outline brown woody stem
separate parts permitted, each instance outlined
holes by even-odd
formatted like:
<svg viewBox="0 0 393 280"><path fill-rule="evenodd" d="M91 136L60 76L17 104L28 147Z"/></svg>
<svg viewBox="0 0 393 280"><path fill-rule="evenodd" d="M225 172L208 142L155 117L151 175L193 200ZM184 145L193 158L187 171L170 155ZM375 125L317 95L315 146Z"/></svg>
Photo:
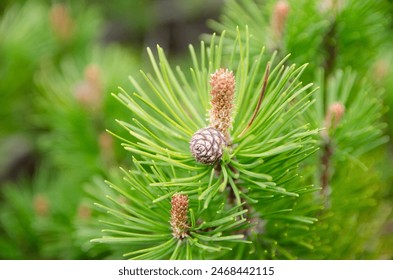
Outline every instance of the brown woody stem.
<svg viewBox="0 0 393 280"><path fill-rule="evenodd" d="M328 139L325 143L322 148L323 149L323 153L320 160L321 164L321 170L320 181L322 190L321 191L324 197L327 198L329 194L330 188L331 162L331 158L333 154L333 150L330 139Z"/></svg>

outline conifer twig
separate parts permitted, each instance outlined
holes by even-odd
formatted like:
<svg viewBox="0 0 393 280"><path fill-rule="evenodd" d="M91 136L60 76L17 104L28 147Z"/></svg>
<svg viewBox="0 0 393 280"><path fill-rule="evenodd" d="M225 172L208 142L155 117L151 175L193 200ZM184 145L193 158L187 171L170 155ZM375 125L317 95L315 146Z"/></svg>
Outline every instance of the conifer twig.
<svg viewBox="0 0 393 280"><path fill-rule="evenodd" d="M323 153L321 157L321 165L322 171L320 176L321 188L321 192L326 198L329 192L330 177L330 173L331 157L333 153L333 151L330 139L329 138L325 144L324 144L322 149Z"/></svg>
<svg viewBox="0 0 393 280"><path fill-rule="evenodd" d="M333 154L333 147L331 138L329 134L329 130L335 129L342 118L345 112L345 106L339 102L335 102L330 105L327 111L324 122L325 122L325 126L326 130L322 133L322 137L324 141L322 148L323 153L321 157L321 170L322 168L320 179L321 186L322 190L322 194L327 198L329 194L329 190L331 171L330 173L331 162L331 158Z"/></svg>
<svg viewBox="0 0 393 280"><path fill-rule="evenodd" d="M337 25L335 20L331 25L330 28L323 39L323 48L325 49L326 53L326 58L324 62L323 67L325 71L325 84L328 77L332 75L336 61L337 57L336 34Z"/></svg>

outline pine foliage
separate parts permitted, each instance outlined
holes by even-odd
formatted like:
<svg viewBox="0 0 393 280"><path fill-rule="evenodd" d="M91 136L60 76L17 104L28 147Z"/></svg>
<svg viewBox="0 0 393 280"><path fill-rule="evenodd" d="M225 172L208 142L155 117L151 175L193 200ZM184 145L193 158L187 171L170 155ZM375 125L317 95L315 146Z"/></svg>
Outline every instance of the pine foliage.
<svg viewBox="0 0 393 280"><path fill-rule="evenodd" d="M94 9L90 9L83 14L84 8L75 9L65 5L53 5L52 7L32 1L22 6L14 5L1 21L4 31L13 31L3 37L1 54L10 53L4 66L8 83L1 83L5 119L0 123L12 127L12 132L19 132L20 126L26 127L22 132L32 134L28 137L18 135L2 139L1 182L1 210L3 214L0 218L1 246L0 259L73 259L102 258L108 254L104 247L97 246L93 249L85 244L93 237L82 234L91 218L91 211L84 201L84 185L96 176L107 174L121 162L126 161L105 129L113 126L113 119L125 113L121 105L108 94L122 84L126 85L127 75L137 62L133 54L117 46L92 46L96 36L100 21ZM27 174L22 174L23 178L21 182L6 182L2 172L13 164L12 159L16 157L19 161L28 161L23 157L32 150L41 163L37 170L32 170L33 178L30 183ZM57 18L64 21L54 23L50 21L53 13L59 13ZM21 121L14 121L8 113L16 115ZM2 125L0 133L11 133ZM66 33L64 27L71 27L72 33ZM13 71L21 72L27 76L16 75ZM28 105L29 109L25 111L19 107ZM18 59L23 56L31 61ZM32 40L41 40L40 44ZM23 169L18 164L16 169ZM79 24L81 28L73 28ZM28 42L29 46L25 46L27 38ZM12 62L12 67L7 65Z"/></svg>
<svg viewBox="0 0 393 280"><path fill-rule="evenodd" d="M281 220L290 221L294 224L312 224L316 220L307 216L307 212L294 206L299 195L315 190L311 187L299 183L297 171L298 163L315 151L313 136L319 131L309 129L308 125L297 120L297 114L306 111L312 103L312 84L303 86L299 78L305 67L284 66L284 60L276 62L273 56L267 64L263 63L263 48L258 59L251 60L249 56L249 44L242 45L240 32L235 40L233 53L228 56L222 54L223 38L218 42L213 38L208 48L202 41L199 58L191 45L190 49L193 65L189 73L185 73L179 68L172 70L161 48L157 47L158 63L150 50L148 50L155 75L142 73L150 87L149 91L139 86L135 79L130 78L138 92L130 95L123 92L115 96L134 113L133 123L118 121L137 141L133 142L123 138L125 149L132 153L134 163L132 169L124 172L128 187L110 184L111 188L126 198L127 203L120 203L113 197L107 203L98 205L118 219L117 223L104 222L111 226L103 231L110 234L94 241L101 242L123 242L126 257L143 258L177 258L184 259L230 257L242 258L260 250L259 246L236 245L244 248L242 252L234 249L233 242L249 243L264 238L259 231L264 231L262 224L254 225L251 219L262 219L264 223L280 225ZM235 71L235 79L239 82L236 87L236 110L231 133L233 141L224 152L222 160L216 168L197 163L190 153L189 142L193 133L200 128L207 126L206 114L209 108L209 75L221 66ZM190 225L189 234L183 241L174 239L168 222L169 218L171 197L177 193L188 194L190 201ZM266 92L254 121L250 123L261 94L261 89L267 80ZM272 241L266 238L265 242L278 251L285 245L276 240ZM234 251L234 255L221 252L226 249ZM284 248L279 254L291 256ZM266 65L272 65L270 73ZM150 220L151 225L142 226ZM265 252L273 257L273 252Z"/></svg>
<svg viewBox="0 0 393 280"><path fill-rule="evenodd" d="M348 252L340 251L341 258L368 257L364 247L372 234L378 234L389 214L379 218L383 205L375 206L366 202L379 194L367 191L367 185L361 185L357 188L342 188L341 184L351 185L356 182L341 178L342 170L335 172L334 167L350 168L353 163L364 172L368 166L359 160L359 156L388 141L383 135L384 124L379 122L383 111L381 92L375 93L372 86L346 66L350 65L362 75L371 64L370 57L361 57L364 63L353 64L350 53L355 41L364 45L373 55L381 39L380 35L384 21L380 5L351 1L342 6L321 7L307 1L294 5L305 9L297 18L288 16L289 7L287 2L260 4L250 1L229 1L220 23L213 22L211 26L221 33L218 39L209 35L210 46L205 53L205 43L201 45L200 62L192 47L191 84L179 67L172 71L162 49L158 48L158 63L148 49L155 76L141 72L150 87L153 97L132 79L138 92L130 96L123 91L117 98L135 113L134 124L120 121L121 125L140 141L133 142L123 139L125 148L134 155L135 167L126 174L131 190L148 193L152 204L148 208L166 199L168 214L170 198L178 193L187 194L190 198L190 212L199 219L200 213L193 208L193 200L203 205L203 211L214 210L208 218L219 211L213 208L220 204L236 205L241 214L235 221L241 222L243 217L251 222L248 229L240 224L241 241L253 243L229 247L233 251L224 255L217 246L217 255L210 252L183 254L177 251L195 252L188 245L205 239L197 234L200 229L191 221L190 235L174 245L161 240L150 247L135 251L136 258L229 258L296 258L306 256L335 258L332 242L335 230L360 228L365 221L361 213L363 205L373 206L374 227L353 241L345 237L338 240L339 247L353 246ZM234 70L237 83L233 127L230 132L233 142L226 149L220 163L215 167L198 165L190 155L187 144L193 132L208 125L206 116L209 105L208 75L222 67ZM313 95L309 85L303 86L298 80L305 67L289 66L291 61L298 62L313 61L305 80L316 80L320 90ZM362 37L353 38L353 24L360 20L359 15L368 22ZM127 242L127 231L96 240L101 242L122 241ZM340 201L344 196L358 202L352 212L348 211ZM149 179L143 189L135 188L134 178L143 175ZM235 237L220 231L226 241L236 241ZM360 217L353 223L349 222L347 213ZM263 45L273 58L264 59ZM334 11L335 15L326 20L325 11ZM292 46L294 53L289 59L285 54ZM320 231L325 231L329 236L322 240ZM134 214L131 210L125 219L132 220ZM318 146L321 150L308 160ZM159 186L156 194L149 190ZM106 208L109 214L114 212L114 208ZM303 34L313 37L311 43ZM199 223L210 223L201 217ZM281 57L281 61L273 62L276 56ZM300 171L306 176L297 178ZM317 191L313 197L307 193ZM336 227L343 223L348 227ZM309 14L316 15L306 19ZM226 217L233 217L229 212ZM262 100L260 109L258 104Z"/></svg>

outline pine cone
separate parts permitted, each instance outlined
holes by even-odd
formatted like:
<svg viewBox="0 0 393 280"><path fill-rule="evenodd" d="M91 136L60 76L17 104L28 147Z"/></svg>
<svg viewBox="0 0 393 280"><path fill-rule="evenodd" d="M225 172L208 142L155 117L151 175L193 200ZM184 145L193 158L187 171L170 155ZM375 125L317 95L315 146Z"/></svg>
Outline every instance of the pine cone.
<svg viewBox="0 0 393 280"><path fill-rule="evenodd" d="M207 127L199 130L193 135L190 144L190 149L193 155L197 161L207 165L211 165L221 159L222 155L223 145L225 145L225 137L222 132L216 129L211 127Z"/></svg>

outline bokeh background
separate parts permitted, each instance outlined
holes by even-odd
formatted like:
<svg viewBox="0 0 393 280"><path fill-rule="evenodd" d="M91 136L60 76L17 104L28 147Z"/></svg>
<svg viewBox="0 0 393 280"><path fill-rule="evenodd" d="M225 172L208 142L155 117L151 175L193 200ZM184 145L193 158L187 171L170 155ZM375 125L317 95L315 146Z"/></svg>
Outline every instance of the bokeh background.
<svg viewBox="0 0 393 280"><path fill-rule="evenodd" d="M171 59L178 64L188 65L188 45L199 41L201 34L209 31L205 20L218 17L222 1L141 0L131 1L126 0L108 1L96 0L86 1L1 0L0 5L0 225L0 259L81 259L107 257L106 249L90 250L90 233L82 230L88 224L91 215L89 202L84 202L86 184L96 180L100 183L122 164L126 166L130 159L119 145L105 130L109 129L120 134L124 132L115 124L115 119L131 119L130 113L110 94L119 92L118 86L133 92L127 76L149 68L146 47L154 48L158 44L164 48Z"/></svg>
<svg viewBox="0 0 393 280"><path fill-rule="evenodd" d="M102 184L104 179L115 174L119 165L127 166L131 159L123 150L119 142L106 133L106 128L119 135L125 135L114 119L131 119L131 114L110 94L119 92L118 86L129 92L135 91L127 77L138 73L140 69L150 70L145 47L155 48L157 44L163 47L173 64L189 65L188 44L198 44L203 33L212 33L206 22L211 19L219 20L224 0L118 0L114 1L92 0L77 1L1 0L0 5L0 259L88 259L117 258L117 255L109 255L105 245L93 245L88 241L96 234L91 231L91 212L86 194L93 188L91 183ZM386 41L375 50L380 54L369 72L370 78L386 91L384 103L386 108L393 106L393 37L386 36ZM378 178L384 186L383 201L393 201L393 144L391 140L367 156L367 160L375 162ZM386 0L386 8L387 34L393 31L393 1ZM393 138L393 111L386 110L381 118L387 123L385 133ZM392 238L386 238L386 248L382 249L379 258L392 258ZM393 233L393 220L383 225L383 236L390 237ZM390 215L389 209L383 214Z"/></svg>

